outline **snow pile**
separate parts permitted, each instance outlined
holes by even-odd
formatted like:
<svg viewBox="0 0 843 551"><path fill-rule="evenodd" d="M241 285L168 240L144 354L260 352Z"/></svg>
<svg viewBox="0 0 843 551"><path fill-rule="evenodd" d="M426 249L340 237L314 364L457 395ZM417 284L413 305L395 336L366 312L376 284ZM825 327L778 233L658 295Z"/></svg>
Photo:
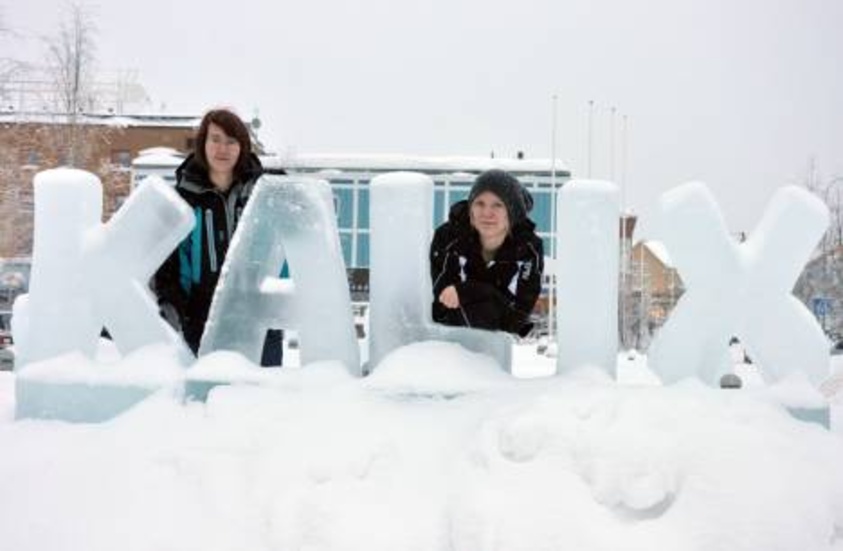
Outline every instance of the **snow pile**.
<svg viewBox="0 0 843 551"><path fill-rule="evenodd" d="M445 343L422 343L395 350L369 379L354 379L338 364L327 363L300 369L267 370L281 384L214 387L206 403L180 404L171 393L160 392L111 422L95 425L42 421L0 422L0 538L4 549L106 551L336 549L458 551L573 549L582 550L843 550L843 439L821 427L796 421L780 407L750 392L720 391L691 381L669 387L617 385L597 371L557 378L518 380L493 369L491 360ZM236 361L211 355L193 369L237 370ZM13 376L4 374L0 404L6 410Z"/></svg>
<svg viewBox="0 0 843 551"><path fill-rule="evenodd" d="M366 388L408 395L458 395L474 391L491 389L503 384L508 384L513 380L511 376L501 371L500 366L489 356L470 351L455 343L432 341L424 341L396 349L382 360L375 372L362 383Z"/></svg>

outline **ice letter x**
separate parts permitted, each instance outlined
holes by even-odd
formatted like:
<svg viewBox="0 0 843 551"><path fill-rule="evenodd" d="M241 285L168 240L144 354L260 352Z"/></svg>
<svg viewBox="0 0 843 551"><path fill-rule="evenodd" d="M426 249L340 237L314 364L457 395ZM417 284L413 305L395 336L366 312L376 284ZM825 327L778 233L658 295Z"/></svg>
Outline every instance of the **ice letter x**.
<svg viewBox="0 0 843 551"><path fill-rule="evenodd" d="M828 224L828 209L820 200L802 188L784 187L776 193L751 237L741 244L731 237L717 204L706 185L692 182L666 193L660 199L661 236L686 286L686 292L650 347L649 364L667 383L694 376L715 385L721 375L731 370L727 344L732 336L739 337L769 383L791 373L802 372L816 385L827 377L829 368L827 339L810 311L791 294L794 283Z"/></svg>
<svg viewBox="0 0 843 551"><path fill-rule="evenodd" d="M159 315L157 305L147 286L149 278L192 227L193 217L188 207L169 186L159 179L144 181L105 225L101 223L102 188L99 179L92 174L76 169L56 169L38 173L34 179L35 219L33 262L29 296L15 306L15 335L21 364L77 350L92 356L102 327L107 328L121 352L126 353L147 344L166 341L181 347L179 338Z"/></svg>

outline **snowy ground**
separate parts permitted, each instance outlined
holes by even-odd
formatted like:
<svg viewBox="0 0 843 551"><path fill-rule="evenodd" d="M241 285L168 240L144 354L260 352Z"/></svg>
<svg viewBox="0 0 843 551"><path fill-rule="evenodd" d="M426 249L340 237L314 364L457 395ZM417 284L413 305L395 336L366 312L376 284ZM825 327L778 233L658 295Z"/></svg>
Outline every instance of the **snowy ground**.
<svg viewBox="0 0 843 551"><path fill-rule="evenodd" d="M351 379L339 365L323 364L273 371L273 387L233 386L215 388L206 403L182 404L172 393L161 392L115 420L94 425L28 420L13 422L14 375L0 373L0 548L17 551L288 550L580 550L674 550L843 551L843 438L816 425L794 420L767 392L714 390L692 381L661 388L641 355L620 356L618 384L596 369L550 379L555 360L535 354L535 346L516 346L514 360L517 379L500 372L489 360L445 343L421 343L396 351L367 379ZM230 369L250 368L241 360L225 357Z"/></svg>

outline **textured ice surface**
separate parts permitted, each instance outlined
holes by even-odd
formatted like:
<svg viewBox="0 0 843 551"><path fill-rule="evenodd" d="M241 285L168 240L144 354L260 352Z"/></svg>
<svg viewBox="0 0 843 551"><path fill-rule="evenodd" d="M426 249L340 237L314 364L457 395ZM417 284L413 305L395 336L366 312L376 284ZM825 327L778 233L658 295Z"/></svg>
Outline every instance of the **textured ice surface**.
<svg viewBox="0 0 843 551"><path fill-rule="evenodd" d="M56 169L38 173L35 178L35 227L32 271L28 297L15 308L15 335L19 366L76 350L92 356L102 328L106 327L121 351L126 353L149 344L165 342L178 346L181 340L158 314L156 302L147 285L148 279L190 229L194 220L188 208L172 189L159 179L147 181L136 190L106 224L100 223L102 195L101 183L93 174L73 169Z"/></svg>
<svg viewBox="0 0 843 551"><path fill-rule="evenodd" d="M106 327L120 352L127 355L153 344L164 345L183 360L189 355L180 338L159 315L155 299L147 286L148 279L190 229L194 219L188 207L171 188L158 179L148 179L128 199L106 224L100 223L102 196L101 184L95 175L75 169L57 169L38 173L35 178L35 228L32 272L28 295L19 298L14 307L14 334L16 342L16 413L18 417L48 417L76 421L94 421L108 418L143 398L163 383L152 375L141 384L137 378L112 365L96 372L70 372L51 375L33 364L68 354L80 354L93 359L102 328Z"/></svg>
<svg viewBox="0 0 843 551"><path fill-rule="evenodd" d="M264 175L258 182L242 217L224 263L200 349L200 356L216 350L236 350L255 363L259 363L266 330L272 328L297 329L303 364L321 361L341 361L352 373L359 373L359 354L346 275L329 184L321 180ZM286 258L291 278L285 281L278 278Z"/></svg>

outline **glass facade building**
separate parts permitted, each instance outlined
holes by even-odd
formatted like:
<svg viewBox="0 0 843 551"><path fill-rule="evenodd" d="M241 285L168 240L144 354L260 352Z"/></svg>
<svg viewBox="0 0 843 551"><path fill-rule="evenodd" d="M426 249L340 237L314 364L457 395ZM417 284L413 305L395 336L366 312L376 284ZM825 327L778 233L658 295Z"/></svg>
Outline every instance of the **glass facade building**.
<svg viewBox="0 0 843 551"><path fill-rule="evenodd" d="M476 176L485 170L495 168L505 170L515 176L532 194L534 205L529 217L537 224L537 232L543 240L546 256L554 256L553 230L555 223L555 202L558 191L570 177L570 173L561 162L548 159L510 159L467 157L426 157L359 155L297 155L293 157L265 156L260 159L268 170L283 169L290 175L304 175L328 181L332 190L340 241L353 295L359 300L366 300L368 293L368 270L370 258L369 183L374 177L388 172L401 171L421 172L430 176L434 182L434 192L432 228L447 220L449 208L454 203L467 197ZM149 174L169 176L168 181L172 182L172 175L182 159L177 156L167 157L160 155L140 157L133 161L133 185Z"/></svg>
<svg viewBox="0 0 843 551"><path fill-rule="evenodd" d="M328 181L331 185L343 253L347 269L367 270L369 265L369 183L375 176L394 171L413 171L428 174L434 181L433 219L430 226L435 227L447 220L449 209L452 204L467 197L476 176L484 170L497 168L511 172L530 192L535 202L530 216L537 226L537 231L544 242L545 254L550 257L554 252L553 233L556 195L563 184L570 179L570 172L558 162L555 167L551 160L460 158L349 156L318 156L314 155L285 160L281 158L269 157L262 159L268 168L283 168L290 174L303 174Z"/></svg>

